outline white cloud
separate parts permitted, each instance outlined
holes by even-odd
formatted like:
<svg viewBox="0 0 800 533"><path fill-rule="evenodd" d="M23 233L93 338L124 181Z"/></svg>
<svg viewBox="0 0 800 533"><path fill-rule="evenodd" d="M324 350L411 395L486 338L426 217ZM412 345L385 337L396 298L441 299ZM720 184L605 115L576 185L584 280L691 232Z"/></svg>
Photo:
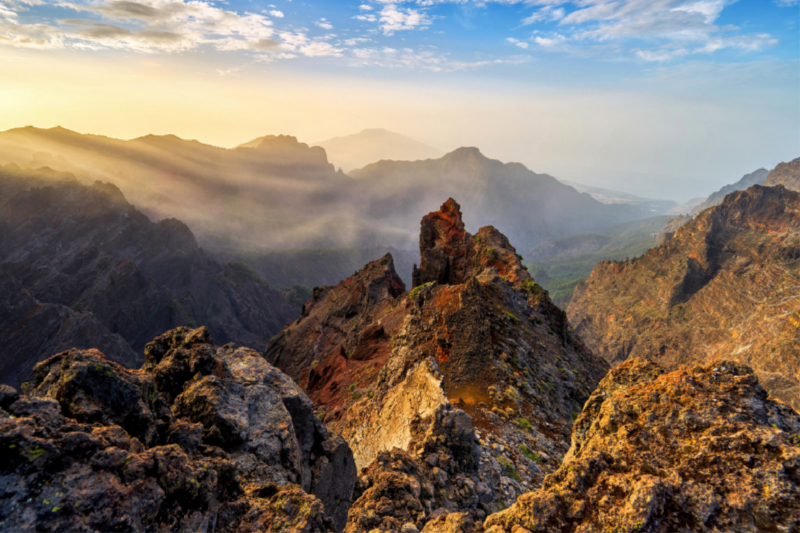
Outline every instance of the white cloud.
<svg viewBox="0 0 800 533"><path fill-rule="evenodd" d="M414 9L406 8L399 8L394 4L388 4L382 8L380 15L381 29L385 35L392 35L395 31L412 30L430 25L432 21L425 12Z"/></svg>
<svg viewBox="0 0 800 533"><path fill-rule="evenodd" d="M537 36L534 38L534 42L539 45L545 47L549 47L554 46L563 42L567 39L564 36L556 33L553 37L548 38Z"/></svg>
<svg viewBox="0 0 800 533"><path fill-rule="evenodd" d="M171 52L195 49L205 44L221 50L249 49L251 43L270 38L273 33L272 22L263 15L250 13L240 14L222 9L200 0L154 0L124 1L102 0L93 4L59 3L58 7L74 11L81 16L52 23L0 25L0 41L23 47L54 48L69 47L92 50L107 48L143 52Z"/></svg>
<svg viewBox="0 0 800 533"><path fill-rule="evenodd" d="M321 28L328 30L333 29L333 25L324 18L322 18L318 21L314 23Z"/></svg>
<svg viewBox="0 0 800 533"><path fill-rule="evenodd" d="M278 18L282 18L284 17L284 13L278 10L272 10L268 13L272 16Z"/></svg>
<svg viewBox="0 0 800 533"><path fill-rule="evenodd" d="M527 42L521 41L515 38L507 38L506 41L518 47L523 49L527 49L529 48L529 44Z"/></svg>

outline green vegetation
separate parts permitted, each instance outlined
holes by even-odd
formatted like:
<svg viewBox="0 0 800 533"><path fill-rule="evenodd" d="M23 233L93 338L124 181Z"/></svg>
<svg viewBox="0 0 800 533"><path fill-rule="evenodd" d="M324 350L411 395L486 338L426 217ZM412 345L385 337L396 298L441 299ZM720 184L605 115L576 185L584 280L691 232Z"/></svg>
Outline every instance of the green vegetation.
<svg viewBox="0 0 800 533"><path fill-rule="evenodd" d="M525 444L520 445L520 450L523 456L533 461L538 464L542 463L541 462L541 457L539 453L532 452Z"/></svg>
<svg viewBox="0 0 800 533"><path fill-rule="evenodd" d="M515 315L511 313L506 311L505 314L514 324L518 324L519 322L519 318L515 316Z"/></svg>
<svg viewBox="0 0 800 533"><path fill-rule="evenodd" d="M538 282L527 279L524 279L521 283L522 288L530 294L530 295L535 296L541 293L542 289Z"/></svg>
<svg viewBox="0 0 800 533"><path fill-rule="evenodd" d="M519 427L529 432L530 432L534 429L533 428L529 421L525 418L518 418L516 422Z"/></svg>
<svg viewBox="0 0 800 533"><path fill-rule="evenodd" d="M433 282L430 282L423 284L416 287L411 290L409 294L409 298L412 300L416 299L422 289L431 285L432 285Z"/></svg>
<svg viewBox="0 0 800 533"><path fill-rule="evenodd" d="M235 283L242 284L251 281L259 283L265 283L252 268L241 262L230 262L225 265L225 275Z"/></svg>
<svg viewBox="0 0 800 533"><path fill-rule="evenodd" d="M521 480L521 479L514 465L511 461L506 458L501 456L497 459L503 469L503 475L511 478L518 482Z"/></svg>

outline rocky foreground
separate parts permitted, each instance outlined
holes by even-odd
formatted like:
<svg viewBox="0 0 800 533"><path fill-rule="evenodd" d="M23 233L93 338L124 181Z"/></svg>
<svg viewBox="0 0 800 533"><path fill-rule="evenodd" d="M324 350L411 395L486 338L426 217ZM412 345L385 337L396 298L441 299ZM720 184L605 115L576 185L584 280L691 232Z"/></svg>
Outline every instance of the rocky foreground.
<svg viewBox="0 0 800 533"><path fill-rule="evenodd" d="M245 532L278 531L332 532L342 529L352 500L357 475L350 447L339 437L330 436L318 420L308 397L288 378L252 350L231 345L215 348L206 329L179 328L160 336L146 346L146 362L141 370L127 370L95 350L62 352L35 366L35 379L26 386L23 396L4 384L0 396L0 531L38 531L91 532L126 531Z"/></svg>
<svg viewBox="0 0 800 533"><path fill-rule="evenodd" d="M545 479L544 488L522 496L515 505L486 519L486 533L605 532L787 532L800 530L800 415L784 404L770 400L750 368L728 360L667 373L655 364L641 359L632 359L616 367L600 384L575 423L570 451L557 471Z"/></svg>
<svg viewBox="0 0 800 533"><path fill-rule="evenodd" d="M545 478L543 487L520 496L511 507L476 521L467 496L474 487L477 502L489 502L490 493L465 475L485 453L463 410L443 409L417 440L425 461L400 449L380 452L359 480L348 444L324 430L302 390L251 350L230 345L214 347L205 328L173 330L148 344L147 362L141 370L126 370L94 350L63 352L37 365L34 379L21 394L5 385L0 391L0 531L56 531L315 532L490 533L581 532L791 532L800 529L800 416L786 405L770 400L750 368L728 361L666 373L654 363L635 358L613 369L599 384L575 423L571 446L560 467Z"/></svg>

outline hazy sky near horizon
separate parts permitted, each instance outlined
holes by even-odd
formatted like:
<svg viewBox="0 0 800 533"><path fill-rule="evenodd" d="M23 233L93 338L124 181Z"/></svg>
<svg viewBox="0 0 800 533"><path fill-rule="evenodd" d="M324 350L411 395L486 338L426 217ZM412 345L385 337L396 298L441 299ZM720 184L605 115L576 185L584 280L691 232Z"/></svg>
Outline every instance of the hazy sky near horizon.
<svg viewBox="0 0 800 533"><path fill-rule="evenodd" d="M0 0L0 130L26 125L55 126L123 138L170 133L222 146L234 146L264 134L291 134L308 143L376 127L389 128L447 151L463 145L478 146L488 157L523 163L533 170L570 180L680 201L707 194L753 170L800 156L800 2L796 0L733 1L725 0L412 0L318 1L86 0L66 1Z"/></svg>

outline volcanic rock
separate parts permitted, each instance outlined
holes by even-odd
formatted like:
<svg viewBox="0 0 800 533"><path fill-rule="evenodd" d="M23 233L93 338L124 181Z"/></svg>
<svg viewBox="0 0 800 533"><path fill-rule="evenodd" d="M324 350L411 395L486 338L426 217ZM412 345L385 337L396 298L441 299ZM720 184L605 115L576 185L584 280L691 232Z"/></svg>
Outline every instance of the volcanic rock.
<svg viewBox="0 0 800 533"><path fill-rule="evenodd" d="M482 228L475 237L465 232L457 202L450 200L422 221L421 253L423 260L415 276L416 287L409 293L400 294L384 289L373 303L355 308L349 303L363 300L365 279L378 279L378 286L390 287L393 273L373 263L335 288L317 289L303 317L270 342L266 356L280 367L295 372L313 356L312 369L301 381L319 406L329 427L341 432L353 451L356 464L362 472L361 495L350 511L348 530L399 530L407 525L420 530L441 513L466 512L477 525L485 516L514 502L518 495L539 484L568 448L571 423L608 367L573 335L563 312L552 304L546 292L531 278L508 240L494 228ZM335 395L320 393L319 383L337 383ZM424 494L415 494L417 484L432 489Z"/></svg>
<svg viewBox="0 0 800 533"><path fill-rule="evenodd" d="M206 328L177 328L147 344L145 364L141 370L128 370L109 360L96 350L73 350L53 356L34 367L35 380L25 387L26 395L15 400L11 391L3 390L0 448L10 451L2 461L3 499L0 524L9 530L27 531L44 522L53 530L88 531L132 530L175 531L259 531L276 523L282 531L341 531L351 502L357 474L350 449L340 437L330 436L317 418L310 400L291 380L250 349L229 344L216 349Z"/></svg>
<svg viewBox="0 0 800 533"><path fill-rule="evenodd" d="M641 357L657 361L668 369L676 369L680 365L724 359L732 359L751 366L770 395L800 408L800 314L797 306L800 295L800 194L781 187L755 186L747 190L730 194L721 205L705 211L676 231L672 239L632 262L601 262L585 282L577 286L567 312L576 331L593 351L614 365L630 357Z"/></svg>
<svg viewBox="0 0 800 533"><path fill-rule="evenodd" d="M634 357L607 374L575 423L571 448L558 470L546 478L543 488L520 497L514 506L485 520L486 533L539 532L587 533L591 531L646 531L655 533L793 531L800 529L800 474L800 416L789 407L769 399L750 368L735 361L722 361L666 373L654 363Z"/></svg>
<svg viewBox="0 0 800 533"><path fill-rule="evenodd" d="M314 288L312 297L303 307L302 316L273 338L266 349L265 356L270 363L279 367L303 387L312 399L333 409L343 405L352 392L348 389L354 381L368 379L388 359L391 338L401 324L402 314L400 297L405 291L405 286L395 270L392 256L388 254L370 263L335 287Z"/></svg>

